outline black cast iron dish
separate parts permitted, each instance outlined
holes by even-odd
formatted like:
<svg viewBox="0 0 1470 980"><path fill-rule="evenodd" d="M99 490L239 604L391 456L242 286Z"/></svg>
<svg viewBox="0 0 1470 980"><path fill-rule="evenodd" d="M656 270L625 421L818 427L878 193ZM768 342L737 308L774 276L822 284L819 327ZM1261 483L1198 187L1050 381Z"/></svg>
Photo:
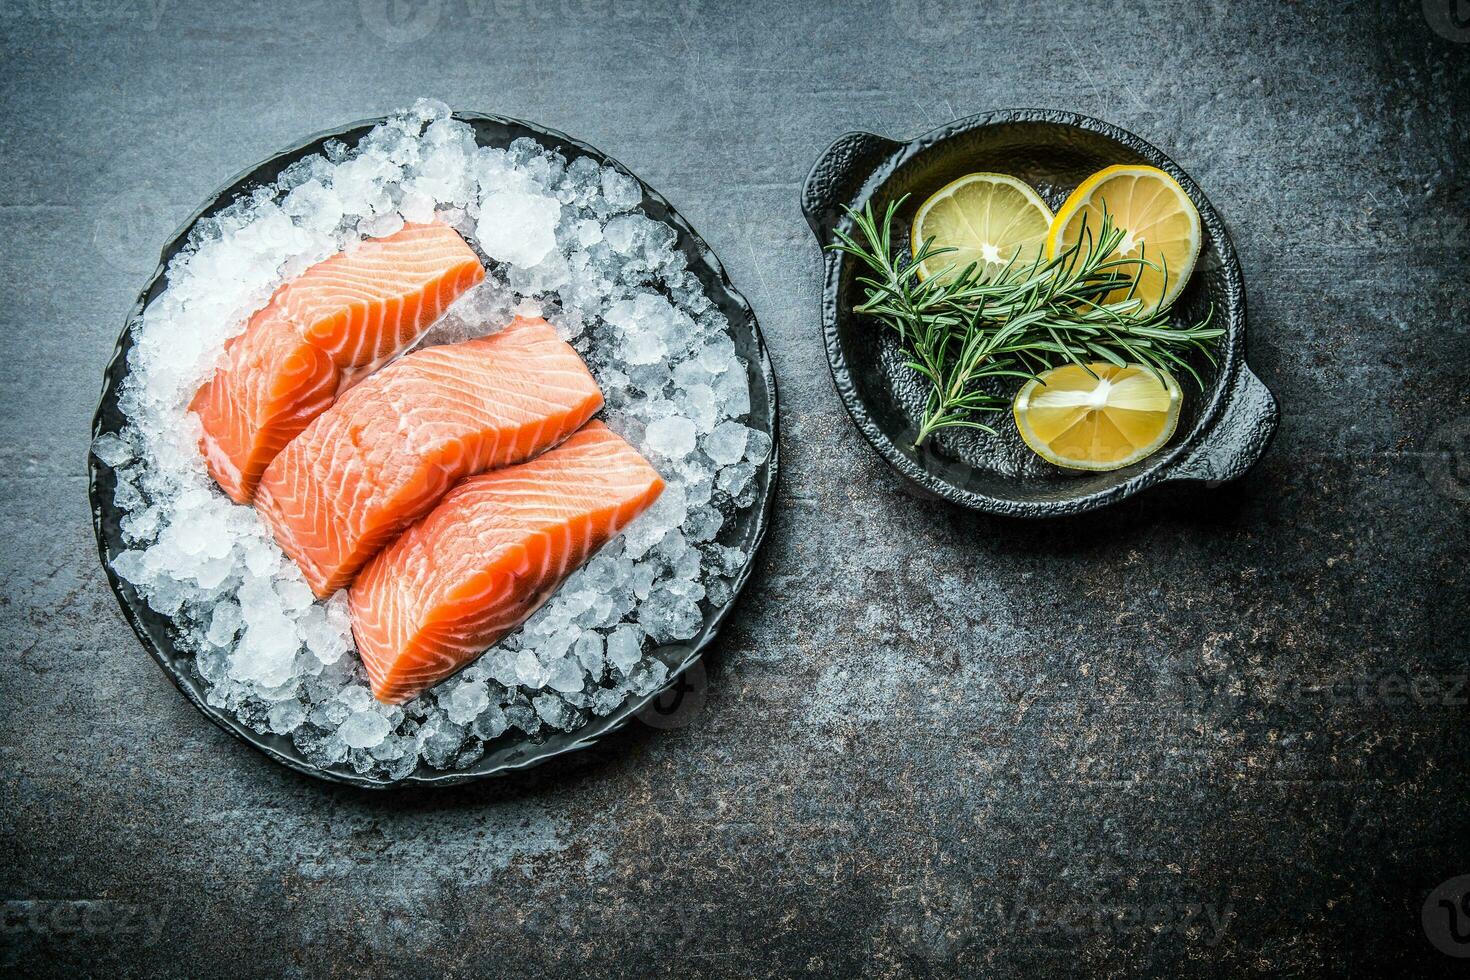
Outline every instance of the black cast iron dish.
<svg viewBox="0 0 1470 980"><path fill-rule="evenodd" d="M743 548L750 556L734 582L731 599L717 608L706 604L703 627L688 643L660 647L655 653L670 668L669 681L661 691L625 702L619 709L576 730L534 739L515 731L491 741L483 758L467 769L442 772L423 765L400 782L359 774L342 764L324 770L309 764L286 736L258 733L204 701L205 686L195 670L192 655L179 649L174 624L153 610L111 568L112 559L125 549L120 529L122 513L113 502L116 479L111 468L89 455L89 490L98 547L108 579L126 617L146 649L193 704L216 724L288 767L311 776L373 789L408 784L448 785L529 768L555 756L574 751L619 728L674 686L715 636L752 571L755 556L769 525L778 467L776 382L772 366L753 312L706 243L660 194L641 181L643 210L651 219L672 225L691 269L729 320L738 353L750 363L751 425L772 436L771 456L754 476L760 499L720 535L722 543ZM116 404L136 326L145 307L165 289L164 269L186 242L189 231L201 217L216 213L255 188L271 183L290 164L320 151L334 137L352 147L382 119L378 117L315 135L232 179L181 226L162 252L160 264L130 313L105 376L101 400L94 417L92 438L121 429L125 420ZM503 147L524 136L571 159L584 155L638 178L599 150L557 132L514 119L463 111L454 115L472 125L480 145Z"/></svg>
<svg viewBox="0 0 1470 980"><path fill-rule="evenodd" d="M1073 113L1044 110L1010 110L972 116L903 143L864 132L839 137L819 158L805 182L801 206L824 251L823 319L826 347L834 382L853 421L886 461L917 486L946 500L990 513L1026 517L1049 517L1083 513L1123 499L1151 485L1172 480L1226 481L1240 476L1261 457L1276 427L1279 413L1273 396L1244 363L1246 314L1242 270L1222 220L1193 180L1157 148L1118 127ZM852 311L863 299L852 258L826 249L837 226L852 231L842 206L860 209L870 201L879 216L891 201L909 194L896 219L897 247L909 248L908 231L917 208L934 191L966 173L993 170L1030 182L1053 209L1088 175L1113 164L1150 164L1177 178L1199 210L1205 235L1194 277L1173 308L1178 319L1199 320L1213 304L1215 323L1226 330L1216 349L1216 364L1192 360L1205 384L1203 392L1181 374L1185 398L1176 434L1163 449L1132 466L1106 473L1077 473L1050 466L1025 447L1008 412L985 418L998 432L993 436L977 430L951 430L912 448L926 393L918 377L907 367L892 332Z"/></svg>

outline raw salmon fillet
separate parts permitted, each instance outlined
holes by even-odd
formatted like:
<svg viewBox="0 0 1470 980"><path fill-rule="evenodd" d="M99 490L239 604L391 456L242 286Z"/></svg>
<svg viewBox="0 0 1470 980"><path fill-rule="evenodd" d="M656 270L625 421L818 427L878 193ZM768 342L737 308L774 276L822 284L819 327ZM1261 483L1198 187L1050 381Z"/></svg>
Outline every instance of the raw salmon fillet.
<svg viewBox="0 0 1470 980"><path fill-rule="evenodd" d="M248 503L270 461L344 390L411 345L432 325L455 299L484 278L484 268L473 250L447 225L437 222L408 225L394 235L366 241L354 251L339 253L315 265L277 291L269 303L252 317L244 332L228 343L223 364L195 396L190 408L200 414L204 432L200 447L211 475L234 501Z"/></svg>
<svg viewBox="0 0 1470 980"><path fill-rule="evenodd" d="M544 320L518 319L494 336L411 352L346 392L280 452L264 473L256 496L257 510L287 555L297 562L316 595L323 598L349 583L358 570L414 520L428 512L451 487L467 476L529 459L578 430L603 404L601 391L577 353Z"/></svg>
<svg viewBox="0 0 1470 980"><path fill-rule="evenodd" d="M362 572L348 594L354 633L375 696L387 703L403 702L469 663L535 611L570 574L659 496L665 483L636 450L601 423L594 420L554 449L530 462L467 479L447 494L438 506L385 549Z"/></svg>

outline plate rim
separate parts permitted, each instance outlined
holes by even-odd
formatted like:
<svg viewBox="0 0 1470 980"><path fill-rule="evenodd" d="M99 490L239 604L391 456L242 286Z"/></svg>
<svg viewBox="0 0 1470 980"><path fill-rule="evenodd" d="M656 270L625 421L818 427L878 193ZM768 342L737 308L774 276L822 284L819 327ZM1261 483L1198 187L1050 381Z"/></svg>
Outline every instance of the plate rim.
<svg viewBox="0 0 1470 980"><path fill-rule="evenodd" d="M322 781L377 791L420 786L445 787L511 775L587 747L625 728L634 717L677 684L717 637L750 580L770 529L780 471L779 402L776 377L769 350L752 306L734 284L710 244L661 193L611 155L579 139L529 120L457 108L450 113L456 119L523 130L543 145L567 156L568 147L634 179L644 194L640 210L651 202L666 213L660 219L676 228L676 245L691 245L708 267L713 283L722 289L747 323L757 356L751 360L767 396L771 445L762 500L755 514L746 562L732 581L730 598L711 612L695 642L658 645L652 651L683 652L660 687L646 695L630 697L611 714L591 719L564 744L550 750L531 742L524 758L478 769L479 762L462 770L436 770L421 761L414 771L398 780L359 774L341 762L325 769L313 765L293 749L290 755L242 723L235 714L206 703L192 677L187 679L144 624L136 589L117 575L109 560L101 482L114 471L91 451L103 431L104 419L128 370L127 359L135 329L149 300L166 275L171 253L176 255L201 217L223 207L257 181L257 175L285 158L309 156L327 142L363 130L362 134L392 117L388 115L368 117L314 133L234 174L206 198L164 242L158 263L128 313L103 372L101 393L92 417L87 453L89 502L98 556L111 590L136 638L172 683L198 711L222 729L288 769Z"/></svg>

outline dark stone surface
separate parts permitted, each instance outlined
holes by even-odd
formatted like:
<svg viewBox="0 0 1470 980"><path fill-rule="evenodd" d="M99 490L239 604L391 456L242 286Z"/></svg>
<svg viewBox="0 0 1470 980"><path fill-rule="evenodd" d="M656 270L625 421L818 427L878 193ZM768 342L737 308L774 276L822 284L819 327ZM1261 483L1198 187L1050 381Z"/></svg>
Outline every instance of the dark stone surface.
<svg viewBox="0 0 1470 980"><path fill-rule="evenodd" d="M1470 504L1466 175L1470 45L1440 3L982 4L949 0L789 6L624 0L430 0L422 23L379 0L322 5L4 0L0 4L0 279L12 290L0 330L0 856L0 962L8 972L489 975L1030 975L1068 971L1170 974L1450 972L1421 929L1421 908L1437 884L1468 871L1465 542ZM686 728L636 730L530 779L420 795L365 795L294 776L208 724L168 683L125 628L94 557L85 496L86 428L101 370L155 244L224 178L308 132L391 109L419 94L541 122L605 148L666 194L714 246L761 317L782 383L784 472L774 532L734 626L715 647L703 709ZM817 326L819 260L796 201L808 164L835 135L851 128L904 137L970 111L1016 104L1071 109L1117 122L1155 142L1195 176L1231 225L1249 283L1251 364L1283 402L1283 424L1270 453L1246 480L1216 489L1159 488L1094 517L1038 525L994 521L911 496L852 429L831 388Z"/></svg>

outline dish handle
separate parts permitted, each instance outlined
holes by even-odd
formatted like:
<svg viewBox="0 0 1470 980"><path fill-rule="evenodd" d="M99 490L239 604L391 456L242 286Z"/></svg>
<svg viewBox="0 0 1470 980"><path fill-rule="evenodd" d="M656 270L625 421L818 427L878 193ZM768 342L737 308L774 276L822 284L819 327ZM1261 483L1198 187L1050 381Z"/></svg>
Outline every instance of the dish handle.
<svg viewBox="0 0 1470 980"><path fill-rule="evenodd" d="M1206 481L1212 484L1233 480L1245 474L1263 455L1279 424L1279 410L1275 397L1246 364L1242 363L1219 420L1194 449L1171 469L1168 479Z"/></svg>
<svg viewBox="0 0 1470 980"><path fill-rule="evenodd" d="M842 215L841 206L853 204L863 183L871 176L881 162L905 145L868 132L851 132L841 136L821 153L804 182L801 199L802 210L810 226L819 239L826 243Z"/></svg>

